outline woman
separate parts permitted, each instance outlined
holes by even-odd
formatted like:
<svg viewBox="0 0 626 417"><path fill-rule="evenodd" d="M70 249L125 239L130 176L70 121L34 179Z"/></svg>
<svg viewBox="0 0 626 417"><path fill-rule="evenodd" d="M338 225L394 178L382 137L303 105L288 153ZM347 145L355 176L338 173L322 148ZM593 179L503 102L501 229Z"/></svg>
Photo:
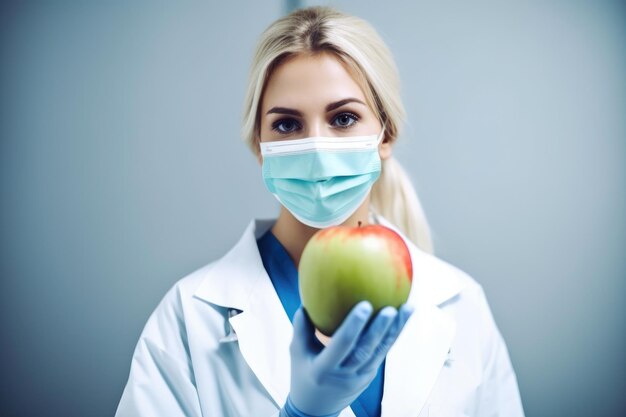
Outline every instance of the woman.
<svg viewBox="0 0 626 417"><path fill-rule="evenodd" d="M265 184L282 204L277 220L252 222L237 245L222 258L183 278L171 289L148 320L133 357L130 376L117 411L117 416L447 416L524 416L516 380L504 343L497 329L480 286L461 271L431 255L432 249L428 228L416 195L405 174L391 155L403 116L395 67L389 51L372 28L363 21L327 8L302 9L273 23L262 36L251 68L242 134L261 164ZM396 310L388 306L374 315L368 301L357 304L325 346L318 341L315 330L300 303L297 287L297 266L305 244L318 229L340 224L354 226L359 223L380 223L399 231L409 246L414 270L413 286L407 303Z"/></svg>

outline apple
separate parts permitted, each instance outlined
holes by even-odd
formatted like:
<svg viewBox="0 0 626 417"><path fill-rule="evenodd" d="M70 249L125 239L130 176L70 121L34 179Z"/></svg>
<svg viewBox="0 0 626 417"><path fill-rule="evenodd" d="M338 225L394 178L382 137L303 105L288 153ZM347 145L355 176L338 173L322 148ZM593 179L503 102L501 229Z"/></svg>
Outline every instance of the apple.
<svg viewBox="0 0 626 417"><path fill-rule="evenodd" d="M360 221L358 227L338 226L320 230L309 240L303 251L298 268L299 276L299 289L302 303L317 330L326 336L331 336L352 308L360 301L367 300L372 304L375 313L386 306L400 307L408 298L412 283L412 264L409 249L401 236L391 229L381 225L371 225L361 226Z"/></svg>

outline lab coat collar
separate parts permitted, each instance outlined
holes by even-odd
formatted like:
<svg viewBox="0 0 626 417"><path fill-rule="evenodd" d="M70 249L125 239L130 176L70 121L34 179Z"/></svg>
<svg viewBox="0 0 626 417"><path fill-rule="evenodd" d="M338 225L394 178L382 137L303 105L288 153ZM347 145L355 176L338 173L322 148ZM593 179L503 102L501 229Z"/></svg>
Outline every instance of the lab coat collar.
<svg viewBox="0 0 626 417"><path fill-rule="evenodd" d="M379 215L373 215L376 222L393 230L400 235L409 247L413 266L413 282L411 294L409 300L416 298L424 299L423 302L429 305L441 305L455 296L462 290L464 283L451 265L445 263L420 249L407 238L398 228L383 217Z"/></svg>
<svg viewBox="0 0 626 417"><path fill-rule="evenodd" d="M249 303L258 282L268 277L263 265L256 241L260 237L273 226L275 220L253 220L248 225L242 237L228 253L214 263L207 273L201 284L195 292L195 296L211 303L224 307L244 311L248 309Z"/></svg>
<svg viewBox="0 0 626 417"><path fill-rule="evenodd" d="M195 297L210 303L241 312L228 319L236 334L240 350L245 360L278 406L284 405L290 388L290 374L289 349L293 331L291 323L263 266L256 240L272 226L275 220L257 220L250 223L239 242L222 258L213 264L195 293ZM417 416L424 405L448 354L455 332L455 324L452 318L442 312L439 306L458 294L462 288L462 282L452 267L419 249L391 224L380 216L376 216L376 221L398 232L405 240L409 247L413 264L413 282L407 303L413 305L417 309L387 356L382 411L383 417ZM340 416L345 417L354 415L348 407Z"/></svg>
<svg viewBox="0 0 626 417"><path fill-rule="evenodd" d="M421 250L406 238L403 233L381 216L376 216L377 222L392 229L402 236L409 248L413 267L413 282L407 303L415 307L415 311L386 357L384 389L382 403L382 417L418 416L424 406L450 351L457 325L452 318L441 310L441 305L458 295L463 288L464 284L455 268Z"/></svg>
<svg viewBox="0 0 626 417"><path fill-rule="evenodd" d="M275 220L257 220L250 223L239 242L222 258L214 263L195 292L194 296L209 303L223 307L236 312L228 319L236 337L223 337L223 343L237 342L245 360L278 407L282 407L286 401L290 386L290 358L289 348L293 331L291 323L263 265L256 241L260 237L272 226Z"/></svg>

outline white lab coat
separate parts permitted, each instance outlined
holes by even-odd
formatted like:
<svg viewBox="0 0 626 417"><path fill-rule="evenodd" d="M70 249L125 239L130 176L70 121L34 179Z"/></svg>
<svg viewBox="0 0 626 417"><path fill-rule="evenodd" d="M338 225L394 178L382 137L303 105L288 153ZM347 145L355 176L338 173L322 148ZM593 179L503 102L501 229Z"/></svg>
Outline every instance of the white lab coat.
<svg viewBox="0 0 626 417"><path fill-rule="evenodd" d="M292 326L262 264L256 241L274 222L257 220L250 223L239 242L222 258L194 272L177 282L166 295L148 320L134 352L129 377L116 413L117 417L159 416L252 417L277 416L289 393L290 381L289 347L292 336ZM495 324L481 287L465 273L441 260L420 250L408 240L414 271L413 283L408 302L417 308L386 357L382 417L456 417L469 416L492 417L523 417L523 411L515 375L503 340ZM341 417L353 417L355 413L348 407L341 412ZM393 228L385 219L378 217L379 222Z"/></svg>

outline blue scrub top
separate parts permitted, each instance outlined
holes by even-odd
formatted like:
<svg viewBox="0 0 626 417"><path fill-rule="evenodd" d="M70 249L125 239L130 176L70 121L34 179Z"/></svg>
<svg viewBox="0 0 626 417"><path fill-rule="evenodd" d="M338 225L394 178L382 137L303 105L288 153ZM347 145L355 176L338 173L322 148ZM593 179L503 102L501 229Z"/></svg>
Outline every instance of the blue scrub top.
<svg viewBox="0 0 626 417"><path fill-rule="evenodd" d="M298 286L298 272L294 263L283 246L269 229L257 242L263 264L279 297L284 309L291 321L296 311L301 304ZM384 382L384 370L385 362L379 368L376 376L370 384L350 406L357 417L380 417Z"/></svg>

